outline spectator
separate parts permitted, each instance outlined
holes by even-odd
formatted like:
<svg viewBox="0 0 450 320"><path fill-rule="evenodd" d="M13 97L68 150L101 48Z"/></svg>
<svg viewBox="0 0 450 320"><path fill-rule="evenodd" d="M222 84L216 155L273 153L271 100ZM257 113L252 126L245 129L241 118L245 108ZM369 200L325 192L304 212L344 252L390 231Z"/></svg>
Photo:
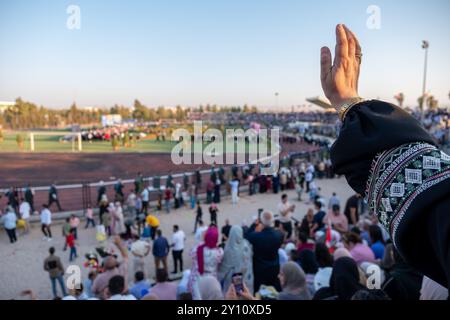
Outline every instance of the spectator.
<svg viewBox="0 0 450 320"><path fill-rule="evenodd" d="M35 191L32 189L30 185L26 185L28 186L25 189L25 201L29 204L31 211L32 215L33 214L35 210L34 205L34 199Z"/></svg>
<svg viewBox="0 0 450 320"><path fill-rule="evenodd" d="M423 275L407 264L395 248L393 251L394 260L394 264L391 271L387 275L386 279L380 288L393 300L419 300L421 287L422 287Z"/></svg>
<svg viewBox="0 0 450 320"><path fill-rule="evenodd" d="M315 293L314 280L316 275L319 270L319 266L317 263L314 252L309 249L303 249L298 255L298 259L294 259L300 266L306 275L306 282L310 293L313 294Z"/></svg>
<svg viewBox="0 0 450 320"><path fill-rule="evenodd" d="M290 239L292 234L292 227L291 216L293 213L295 209L295 205L290 203L288 200L287 194L283 194L281 197L281 203L278 204L278 210L280 215L279 219L283 226L283 229L286 231L287 235L287 239Z"/></svg>
<svg viewBox="0 0 450 320"><path fill-rule="evenodd" d="M449 295L447 289L436 282L425 276L423 278L422 285L420 293L420 300L447 300Z"/></svg>
<svg viewBox="0 0 450 320"><path fill-rule="evenodd" d="M164 192L164 200L165 208L167 213L170 213L170 204L172 197L172 190L170 188L166 188Z"/></svg>
<svg viewBox="0 0 450 320"><path fill-rule="evenodd" d="M170 249L169 243L165 237L163 237L162 232L159 228L156 232L157 237L153 244L153 254L155 261L155 268L158 269L160 268L160 264L162 263L164 271L165 269L167 273L168 271L167 257Z"/></svg>
<svg viewBox="0 0 450 320"><path fill-rule="evenodd" d="M297 245L297 249L298 253L302 253L300 252L306 249L310 250L314 250L314 243L312 243L308 242L308 238L306 234L302 232L299 232L298 235Z"/></svg>
<svg viewBox="0 0 450 320"><path fill-rule="evenodd" d="M273 228L273 215L269 212L264 212L261 217L261 221L251 227L246 238L253 245L253 253L254 287L255 292L257 292L262 284L274 286L277 290L281 290L281 288L278 277L280 265L279 263L278 250L281 246L283 242L283 237L281 233Z"/></svg>
<svg viewBox="0 0 450 320"><path fill-rule="evenodd" d="M341 233L345 233L348 232L348 221L346 216L340 212L340 208L339 205L334 204L331 209L331 212L327 213L322 221L326 224L330 224L333 229Z"/></svg>
<svg viewBox="0 0 450 320"><path fill-rule="evenodd" d="M29 233L29 228L30 228L29 224L29 220L30 216L32 213L30 204L23 198L21 198L21 203L19 209L20 219L24 221L24 233Z"/></svg>
<svg viewBox="0 0 450 320"><path fill-rule="evenodd" d="M213 202L209 208L210 217L210 221L211 225L213 225L217 226L217 214L219 210L216 204L214 203Z"/></svg>
<svg viewBox="0 0 450 320"><path fill-rule="evenodd" d="M313 225L314 217L314 213L313 209L308 209L307 213L306 214L303 218L301 223L298 229L299 229L299 232L301 232L305 234L309 237L313 237L312 234L311 229Z"/></svg>
<svg viewBox="0 0 450 320"><path fill-rule="evenodd" d="M223 258L223 250L217 246L218 239L219 235L216 226L210 226L206 232L204 238L204 243L198 245L191 251L192 265L188 287L193 296L194 300L198 300L201 298L198 283L201 276L206 275L211 275L217 278L218 268Z"/></svg>
<svg viewBox="0 0 450 320"><path fill-rule="evenodd" d="M1 220L9 238L11 244L15 243L17 241L16 230L17 218L16 214L11 206L8 206L7 211L5 215L1 217Z"/></svg>
<svg viewBox="0 0 450 320"><path fill-rule="evenodd" d="M230 232L229 237L225 245L224 254L222 262L220 265L218 278L223 285L224 293L232 283L232 276L236 273L242 273L243 280L250 292L253 293L254 278L253 273L253 262L252 264L253 254L252 247L248 241L244 239L242 226L232 226Z"/></svg>
<svg viewBox="0 0 450 320"><path fill-rule="evenodd" d="M88 204L88 206L86 210L86 224L85 229L86 229L90 226L88 225L92 225L92 227L95 227L94 215L93 210L90 204Z"/></svg>
<svg viewBox="0 0 450 320"><path fill-rule="evenodd" d="M73 234L76 241L79 238L77 237L78 233L77 232L79 224L80 224L80 220L79 219L76 215L72 214L70 218L70 231L74 233Z"/></svg>
<svg viewBox="0 0 450 320"><path fill-rule="evenodd" d="M304 271L300 267L299 265L293 262L288 262L282 266L279 275L280 283L282 288L282 292L278 296L278 300L311 300L311 296L308 290Z"/></svg>
<svg viewBox="0 0 450 320"><path fill-rule="evenodd" d="M143 297L142 293L147 291L148 292L151 286L150 285L149 281L144 278L144 272L140 271L136 272L134 277L135 281L134 284L129 291L135 298L139 300Z"/></svg>
<svg viewBox="0 0 450 320"><path fill-rule="evenodd" d="M224 296L222 292L221 286L218 280L213 276L209 275L205 275L200 278L198 286L199 286L200 299L202 300L206 300L210 301L215 300L224 300Z"/></svg>
<svg viewBox="0 0 450 320"><path fill-rule="evenodd" d="M221 230L222 238L222 243L225 243L228 239L230 233L231 227L229 219L225 219L225 224L222 228Z"/></svg>
<svg viewBox="0 0 450 320"><path fill-rule="evenodd" d="M183 294L187 293L191 294L190 293L188 289L188 284L191 270L184 270L183 273L181 281L178 283L177 292L177 300L180 300L180 296Z"/></svg>
<svg viewBox="0 0 450 320"><path fill-rule="evenodd" d="M208 228L209 227L205 226L202 220L199 221L199 226L196 231L195 236L195 243L198 244L202 243L204 239L204 235Z"/></svg>
<svg viewBox="0 0 450 320"><path fill-rule="evenodd" d="M344 235L343 236L342 240L345 246L349 251L356 262L359 265L364 262L370 262L375 263L375 256L372 250L367 245L362 243L362 240L359 235L353 232L351 232Z"/></svg>
<svg viewBox="0 0 450 320"><path fill-rule="evenodd" d="M126 280L128 276L128 262L129 262L127 249L123 245L119 236L114 237L114 243L117 247L121 254L122 258L122 262L119 263L115 256L109 255L105 258L103 262L103 266L105 271L97 276L94 281L92 287L92 291L97 297L102 298L104 297L104 291L108 286L110 279L116 276L120 275ZM118 294L115 290L114 293L109 292L113 295ZM123 291L118 292L121 294ZM126 288L126 282L125 285Z"/></svg>
<svg viewBox="0 0 450 320"><path fill-rule="evenodd" d="M200 201L197 201L196 215L194 227L194 234L195 234L197 230L197 226L202 219L203 213Z"/></svg>
<svg viewBox="0 0 450 320"><path fill-rule="evenodd" d="M69 234L66 237L66 244L70 251L69 260L71 263L77 256L75 232L74 229L71 229Z"/></svg>
<svg viewBox="0 0 450 320"><path fill-rule="evenodd" d="M116 275L114 276L113 276L109 279L107 288L105 291L105 296L108 297L108 300L137 300L134 296L130 294L126 294L126 284L125 277L122 275Z"/></svg>
<svg viewBox="0 0 450 320"><path fill-rule="evenodd" d="M44 270L48 272L51 281L53 296L55 299L57 296L57 291L56 282L58 282L61 288L62 294L64 296L66 296L66 288L65 288L63 276L65 272L64 268L59 257L55 255L55 250L52 246L49 250L49 256L45 259L44 264Z"/></svg>
<svg viewBox="0 0 450 320"><path fill-rule="evenodd" d="M50 208L53 203L56 203L57 207L59 211L62 211L58 196L58 192L55 184L52 184L49 190L49 195L48 208Z"/></svg>
<svg viewBox="0 0 450 320"><path fill-rule="evenodd" d="M359 202L361 197L359 194L355 194L349 198L346 203L344 214L347 218L348 222L351 226L355 226L358 223L359 219Z"/></svg>
<svg viewBox="0 0 450 320"><path fill-rule="evenodd" d="M174 283L168 281L168 274L165 269L156 269L156 284L150 290L150 294L156 296L160 300L177 300L177 285Z"/></svg>
<svg viewBox="0 0 450 320"><path fill-rule="evenodd" d="M364 288L359 282L359 273L358 268L353 258L343 257L335 261L330 281L330 286L319 289L315 294L313 300L350 300L357 291Z"/></svg>
<svg viewBox="0 0 450 320"><path fill-rule="evenodd" d="M239 179L236 177L234 177L232 181L229 182L230 186L231 186L231 190L232 204L237 204L239 199L238 195L239 189Z"/></svg>
<svg viewBox="0 0 450 320"><path fill-rule="evenodd" d="M321 202L316 200L314 203L315 209L316 209L316 213L314 214L313 221L311 229L311 234L312 236L315 232L319 231L324 228L324 223L323 221L326 214L325 211L323 211Z"/></svg>
<svg viewBox="0 0 450 320"><path fill-rule="evenodd" d="M333 206L335 205L340 206L340 200L335 191L334 193L333 191L332 195L329 200L328 205L328 209L331 210L332 210Z"/></svg>
<svg viewBox="0 0 450 320"><path fill-rule="evenodd" d="M49 209L49 205L43 204L43 208L41 212L40 218L41 222L41 230L44 235L43 241L44 240L52 241L51 225L52 221L52 215Z"/></svg>
<svg viewBox="0 0 450 320"><path fill-rule="evenodd" d="M383 259L384 254L385 250L385 246L382 234L381 229L379 226L375 225L370 225L369 229L369 233L371 242L370 241L371 245L370 247L375 255L375 259L379 260Z"/></svg>
<svg viewBox="0 0 450 320"><path fill-rule="evenodd" d="M171 243L173 257L174 269L173 274L177 274L178 272L178 262L180 266L180 272L184 271L183 270L183 252L185 244L185 233L181 230L180 230L178 225L174 225L173 227L172 244Z"/></svg>
<svg viewBox="0 0 450 320"><path fill-rule="evenodd" d="M84 291L84 287L82 283L75 283L74 286L74 288L68 290L69 292L70 293L61 300L81 300L79 301L88 300L88 298L89 298Z"/></svg>

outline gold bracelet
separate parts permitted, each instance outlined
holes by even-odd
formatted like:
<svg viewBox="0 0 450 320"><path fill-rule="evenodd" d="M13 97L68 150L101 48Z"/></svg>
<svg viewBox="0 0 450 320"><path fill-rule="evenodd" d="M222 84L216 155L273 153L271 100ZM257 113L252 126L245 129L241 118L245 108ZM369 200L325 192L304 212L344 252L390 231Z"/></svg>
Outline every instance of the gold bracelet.
<svg viewBox="0 0 450 320"><path fill-rule="evenodd" d="M348 100L343 104L340 106L338 114L341 121L343 122L346 115L351 108L355 105L360 103L364 101L364 99L360 97L356 97Z"/></svg>

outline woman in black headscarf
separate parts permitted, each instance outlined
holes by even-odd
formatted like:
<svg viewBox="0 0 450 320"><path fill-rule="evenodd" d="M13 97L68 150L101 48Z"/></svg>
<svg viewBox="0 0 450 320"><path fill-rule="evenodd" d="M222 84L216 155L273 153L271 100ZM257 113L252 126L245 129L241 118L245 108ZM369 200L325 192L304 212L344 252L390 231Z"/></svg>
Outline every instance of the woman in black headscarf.
<svg viewBox="0 0 450 320"><path fill-rule="evenodd" d="M346 257L341 257L335 261L330 280L330 286L319 289L314 295L313 300L351 300L352 296L359 290L364 288L359 281L359 271L356 262L352 258Z"/></svg>
<svg viewBox="0 0 450 320"><path fill-rule="evenodd" d="M366 101L358 96L358 81L362 57L361 48L355 35L345 25L338 25L336 29L337 42L334 62L332 61L330 48L323 47L321 53L321 78L323 90L338 113L343 125L338 138L331 148L331 158L335 174L345 175L350 186L358 193L365 196L370 211L378 216L379 221L388 231L395 246L407 264L444 286L448 287L450 276L450 156L441 151L435 141L419 122L404 110L391 104L376 100Z"/></svg>
<svg viewBox="0 0 450 320"><path fill-rule="evenodd" d="M298 259L294 259L302 268L306 275L306 280L307 286L312 296L315 293L314 280L316 274L319 270L319 265L317 262L315 255L313 251L309 249L305 249L298 253Z"/></svg>
<svg viewBox="0 0 450 320"><path fill-rule="evenodd" d="M405 263L405 262L398 252L395 248L393 251L393 257L394 263L391 270L388 273L387 277L382 286L382 290L393 300L419 300L421 287L422 287L423 275Z"/></svg>

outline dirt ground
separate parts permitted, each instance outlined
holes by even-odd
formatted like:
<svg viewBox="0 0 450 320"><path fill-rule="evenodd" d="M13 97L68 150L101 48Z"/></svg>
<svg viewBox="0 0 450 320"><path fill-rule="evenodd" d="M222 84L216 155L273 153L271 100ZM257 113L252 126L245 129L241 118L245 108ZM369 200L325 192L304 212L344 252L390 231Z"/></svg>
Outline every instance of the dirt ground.
<svg viewBox="0 0 450 320"><path fill-rule="evenodd" d="M144 177L159 176L187 172L192 172L199 169L209 169L210 165L205 164L201 165L174 164L169 153L109 153L105 154L99 153L0 153L0 188L19 187L24 187L28 184L34 187L48 186L55 182L58 186L72 184L85 184L102 180L106 182L115 180L119 178L123 180L136 178L138 172L142 172ZM92 188L88 190L89 195L88 200L80 187L71 189L59 189L59 197L63 211L73 211L80 210L86 201L95 206L96 188ZM292 152L313 151L316 147L302 143L282 145L282 156ZM48 202L48 190L36 191L35 200L35 209L39 210L42 204ZM4 195L0 200L0 208L6 206L7 200ZM133 184L125 184L125 192L127 193L133 188ZM108 187L108 196L113 199L113 187Z"/></svg>

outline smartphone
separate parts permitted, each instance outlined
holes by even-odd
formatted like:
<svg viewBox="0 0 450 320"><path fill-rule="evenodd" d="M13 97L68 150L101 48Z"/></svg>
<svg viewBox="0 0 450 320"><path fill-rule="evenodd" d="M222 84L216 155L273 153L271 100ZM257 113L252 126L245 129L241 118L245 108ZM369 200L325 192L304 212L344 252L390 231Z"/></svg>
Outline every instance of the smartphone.
<svg viewBox="0 0 450 320"><path fill-rule="evenodd" d="M234 273L232 276L232 283L234 286L236 292L239 296L244 290L243 283L243 274L241 273Z"/></svg>
<svg viewBox="0 0 450 320"><path fill-rule="evenodd" d="M261 220L261 216L264 210L265 209L260 208L259 210L258 208L258 219Z"/></svg>

